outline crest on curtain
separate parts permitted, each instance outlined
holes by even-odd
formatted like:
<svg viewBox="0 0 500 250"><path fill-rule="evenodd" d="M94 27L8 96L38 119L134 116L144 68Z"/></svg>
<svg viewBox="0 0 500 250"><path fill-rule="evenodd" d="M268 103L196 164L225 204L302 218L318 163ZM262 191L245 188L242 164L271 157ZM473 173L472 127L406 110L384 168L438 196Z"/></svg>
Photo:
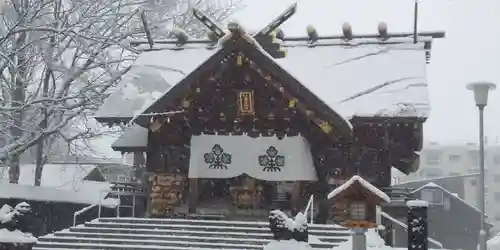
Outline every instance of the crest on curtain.
<svg viewBox="0 0 500 250"><path fill-rule="evenodd" d="M218 144L214 144L213 148L212 146L212 151L204 154L204 162L209 165L210 170L211 169L218 169L220 170L224 169L228 169L228 165L232 163L232 158L231 154L224 152L224 149Z"/></svg>
<svg viewBox="0 0 500 250"><path fill-rule="evenodd" d="M285 166L285 157L281 155L279 155L279 151L274 146L270 146L266 151L266 153L267 154L258 156L259 165L263 167L262 171L269 172L281 172L283 167Z"/></svg>

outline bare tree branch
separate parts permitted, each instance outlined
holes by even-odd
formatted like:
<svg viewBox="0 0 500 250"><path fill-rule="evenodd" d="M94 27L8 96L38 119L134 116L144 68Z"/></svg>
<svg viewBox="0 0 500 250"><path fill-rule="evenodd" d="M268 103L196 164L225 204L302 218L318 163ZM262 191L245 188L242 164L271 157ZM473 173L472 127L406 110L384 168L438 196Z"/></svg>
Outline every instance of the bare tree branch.
<svg viewBox="0 0 500 250"><path fill-rule="evenodd" d="M138 12L140 8L147 12L156 37L168 36L174 27L185 29L192 36L199 37L206 32L201 24L193 21L190 9L195 5L211 15L217 20L223 20L235 10L233 5L221 6L209 0L165 0L161 1L137 0L9 0L0 8L2 12L0 24L0 165L11 167L11 181L16 182L19 175L19 156L43 139L46 150L54 148L49 144L62 141L71 145L78 141L85 141L99 135L99 131L87 129L72 131L71 126L77 121L83 121L99 107L104 99L113 91L123 74L127 72L136 56L137 51L129 45L128 39L145 37Z"/></svg>

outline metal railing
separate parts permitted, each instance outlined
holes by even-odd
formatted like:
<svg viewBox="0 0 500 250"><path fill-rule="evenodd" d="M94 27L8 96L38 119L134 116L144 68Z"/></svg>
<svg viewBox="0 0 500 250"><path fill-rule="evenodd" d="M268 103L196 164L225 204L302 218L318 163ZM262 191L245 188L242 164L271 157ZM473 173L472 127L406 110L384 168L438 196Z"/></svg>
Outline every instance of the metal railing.
<svg viewBox="0 0 500 250"><path fill-rule="evenodd" d="M97 206L97 204L94 204L90 205L79 210L75 212L74 211L73 220L73 226L76 226L76 218L81 214L82 214L87 211Z"/></svg>
<svg viewBox="0 0 500 250"><path fill-rule="evenodd" d="M98 206L98 214L97 218L101 218L102 212L103 201L103 197L109 196L113 196L118 200L118 204L116 206L116 217L120 217L120 208L125 207L131 208L132 212L132 217L135 217L136 211L135 212L136 206L136 196L146 196L142 189L133 186L127 183L115 183L115 187L120 190L101 190L99 193L99 204L92 204L79 210L74 213L73 218L73 226L76 226L77 217L91 209ZM122 204L121 199L123 195L128 197L132 196L132 205L126 205Z"/></svg>
<svg viewBox="0 0 500 250"><path fill-rule="evenodd" d="M308 202L304 211L304 215L306 216L306 219L308 214L310 211L310 220L308 224L314 224L314 196L312 193L308 201Z"/></svg>
<svg viewBox="0 0 500 250"><path fill-rule="evenodd" d="M408 226L402 222L393 217L386 213L382 211L378 210L377 212L378 212L380 216L385 218L398 225L402 227L407 231L408 230ZM442 243L430 237L428 237L428 241L441 248L442 250L443 248L443 247ZM394 243L395 239L393 239L393 241ZM394 235L393 236L394 238Z"/></svg>

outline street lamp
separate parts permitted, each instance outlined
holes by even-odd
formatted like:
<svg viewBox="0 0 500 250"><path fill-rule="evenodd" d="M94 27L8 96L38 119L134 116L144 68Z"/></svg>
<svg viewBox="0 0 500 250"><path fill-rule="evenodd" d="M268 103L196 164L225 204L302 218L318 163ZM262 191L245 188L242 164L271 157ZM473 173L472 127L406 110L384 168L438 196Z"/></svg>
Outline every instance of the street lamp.
<svg viewBox="0 0 500 250"><path fill-rule="evenodd" d="M480 160L480 167L479 190L479 204L480 208L481 216L479 239L479 250L487 250L485 223L485 177L484 154L484 108L487 106L488 94L490 90L494 90L497 86L495 84L487 82L474 82L467 85L467 89L472 90L474 94L475 103L479 110L479 136L480 148L479 152Z"/></svg>

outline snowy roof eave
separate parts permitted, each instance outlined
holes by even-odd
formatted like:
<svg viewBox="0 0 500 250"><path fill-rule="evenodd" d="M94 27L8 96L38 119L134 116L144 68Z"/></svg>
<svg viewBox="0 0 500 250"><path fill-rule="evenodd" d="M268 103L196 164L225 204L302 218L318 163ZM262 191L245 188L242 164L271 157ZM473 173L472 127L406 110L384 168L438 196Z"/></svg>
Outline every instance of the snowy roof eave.
<svg viewBox="0 0 500 250"><path fill-rule="evenodd" d="M124 152L139 152L146 151L147 147L148 129L147 129L136 124L133 124L129 129L125 131L115 140L111 146L115 151Z"/></svg>
<svg viewBox="0 0 500 250"><path fill-rule="evenodd" d="M387 203L390 203L391 201L390 197L382 191L361 177L357 175L356 175L352 177L348 180L348 181L336 188L328 194L327 199L331 199L336 197L337 196L345 190L346 190L353 185L353 184L358 183L364 187L366 189L378 197L383 201Z"/></svg>

